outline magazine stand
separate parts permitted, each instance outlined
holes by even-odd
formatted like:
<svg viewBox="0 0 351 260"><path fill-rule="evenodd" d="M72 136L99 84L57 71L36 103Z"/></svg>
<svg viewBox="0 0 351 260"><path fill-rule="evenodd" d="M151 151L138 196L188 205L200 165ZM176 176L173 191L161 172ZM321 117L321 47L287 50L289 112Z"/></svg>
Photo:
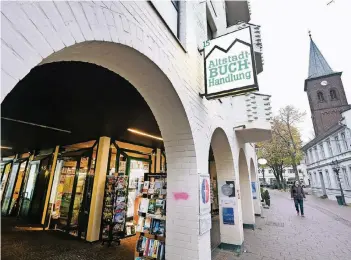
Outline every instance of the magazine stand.
<svg viewBox="0 0 351 260"><path fill-rule="evenodd" d="M139 206L137 232L137 242L135 250L135 260L148 259L164 260L165 258L166 219L167 175L166 173L146 173L144 176L144 182L142 199Z"/></svg>
<svg viewBox="0 0 351 260"><path fill-rule="evenodd" d="M124 237L125 224L126 220L127 198L128 176L107 176L105 187L104 203L103 207L102 220L102 227L101 236L102 243L103 245L106 241L110 247L112 242L116 242L120 246L120 239Z"/></svg>

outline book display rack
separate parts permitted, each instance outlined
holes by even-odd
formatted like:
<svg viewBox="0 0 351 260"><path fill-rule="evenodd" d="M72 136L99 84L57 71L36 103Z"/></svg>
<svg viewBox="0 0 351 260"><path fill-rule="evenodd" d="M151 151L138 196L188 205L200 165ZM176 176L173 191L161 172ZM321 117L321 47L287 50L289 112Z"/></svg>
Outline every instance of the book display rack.
<svg viewBox="0 0 351 260"><path fill-rule="evenodd" d="M159 174L146 173L144 176L144 184L142 190L142 197L139 201L138 222L136 229L138 237L135 253L135 260L150 259L165 260L165 248L166 226L166 207L167 177L166 173L157 173Z"/></svg>

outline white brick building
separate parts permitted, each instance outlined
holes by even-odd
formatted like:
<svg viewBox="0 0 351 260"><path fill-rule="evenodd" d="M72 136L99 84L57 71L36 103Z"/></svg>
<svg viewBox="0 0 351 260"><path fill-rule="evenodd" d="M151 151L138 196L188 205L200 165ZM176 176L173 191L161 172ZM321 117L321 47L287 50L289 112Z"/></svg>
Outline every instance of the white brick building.
<svg viewBox="0 0 351 260"><path fill-rule="evenodd" d="M254 94L223 98L219 100L207 100L198 95L204 91L204 72L203 57L200 51L203 41L228 33L242 27L252 26L257 73L263 71L259 27L246 23L250 21L249 1L193 1L174 3L170 1L82 2L71 1L23 2L2 1L1 64L1 97L2 103L21 80L37 66L63 61L92 63L105 68L123 77L135 87L145 100L151 109L162 134L167 158L167 229L166 260L183 259L211 259L210 231L200 235L199 196L199 174L208 174L208 163L209 149L211 144L216 162L218 180L236 180L235 226L220 224L220 239L223 247L241 246L244 240L243 224L255 225L255 213L260 214L259 200L252 200L251 182L257 182L257 160L254 147L251 143L265 140L270 137L270 96ZM99 239L102 201L98 199L104 188L106 173L95 174L93 194L90 211L87 241L95 241ZM172 194L185 191L188 195L188 200L176 200ZM109 142L102 137L100 143Z"/></svg>

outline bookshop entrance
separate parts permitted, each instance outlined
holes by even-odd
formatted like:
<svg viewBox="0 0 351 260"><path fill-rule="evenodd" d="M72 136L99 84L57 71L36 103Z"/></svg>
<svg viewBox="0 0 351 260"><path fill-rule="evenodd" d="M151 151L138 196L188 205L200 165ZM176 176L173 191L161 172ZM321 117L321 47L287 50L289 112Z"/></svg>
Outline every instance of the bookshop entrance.
<svg viewBox="0 0 351 260"><path fill-rule="evenodd" d="M49 214L51 213L51 218L47 221L51 221L50 226L55 229L63 231L80 238L85 239L87 230L94 177L94 171L97 148L97 142L90 148L63 152L58 159L53 183L52 196Z"/></svg>

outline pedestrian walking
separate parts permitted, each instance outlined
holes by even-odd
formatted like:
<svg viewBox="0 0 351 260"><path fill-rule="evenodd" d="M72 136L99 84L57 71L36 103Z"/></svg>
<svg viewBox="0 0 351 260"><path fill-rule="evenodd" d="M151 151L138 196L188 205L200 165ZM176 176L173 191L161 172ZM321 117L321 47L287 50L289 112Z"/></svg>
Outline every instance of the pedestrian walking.
<svg viewBox="0 0 351 260"><path fill-rule="evenodd" d="M303 189L299 181L295 181L295 183L291 188L291 197L294 201L295 206L298 217L299 216L301 211L301 216L304 217L304 214L303 201L306 197Z"/></svg>

